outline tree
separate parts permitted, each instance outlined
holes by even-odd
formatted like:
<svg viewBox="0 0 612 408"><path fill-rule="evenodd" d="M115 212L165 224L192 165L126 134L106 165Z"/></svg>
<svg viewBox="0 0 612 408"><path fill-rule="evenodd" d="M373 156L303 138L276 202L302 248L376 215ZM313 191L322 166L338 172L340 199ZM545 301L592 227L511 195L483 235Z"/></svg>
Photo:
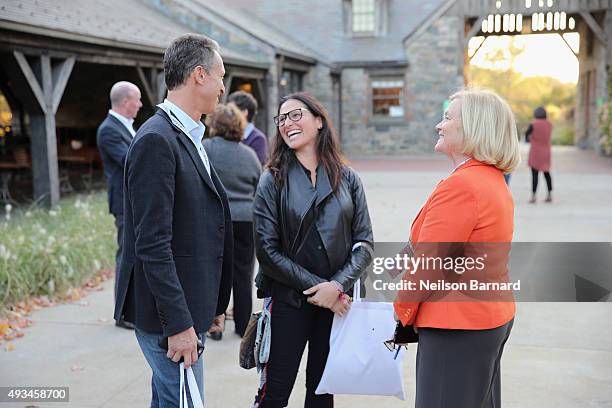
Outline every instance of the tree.
<svg viewBox="0 0 612 408"><path fill-rule="evenodd" d="M547 110L548 116L554 125L553 139L564 144L573 143L573 120L572 116L575 103L576 86L572 84L565 84L552 77L525 77L518 73L512 67L517 57L523 52L523 48L515 46L513 37L507 48L501 48L486 54L485 58L493 68L489 69L476 66L470 66L469 75L469 84L491 89L507 100L515 115L519 133L524 133L533 117L533 110L539 106L544 106Z"/></svg>

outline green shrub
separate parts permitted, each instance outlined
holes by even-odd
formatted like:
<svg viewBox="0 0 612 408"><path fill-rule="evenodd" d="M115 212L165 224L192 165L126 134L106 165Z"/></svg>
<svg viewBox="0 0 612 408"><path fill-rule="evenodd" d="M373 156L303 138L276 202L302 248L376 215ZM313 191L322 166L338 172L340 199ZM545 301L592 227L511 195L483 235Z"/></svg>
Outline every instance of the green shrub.
<svg viewBox="0 0 612 408"><path fill-rule="evenodd" d="M116 235L113 218L108 212L105 192L98 192L83 196L79 196L62 199L57 209L48 211L38 208L11 209L9 205L0 209L0 312L9 305L33 296L46 295L52 296L64 292L70 287L79 286L93 274L103 268L109 268L114 265L114 256L116 249Z"/></svg>
<svg viewBox="0 0 612 408"><path fill-rule="evenodd" d="M553 145L574 145L574 128L572 123L564 122L559 122L557 123L553 123L552 142Z"/></svg>

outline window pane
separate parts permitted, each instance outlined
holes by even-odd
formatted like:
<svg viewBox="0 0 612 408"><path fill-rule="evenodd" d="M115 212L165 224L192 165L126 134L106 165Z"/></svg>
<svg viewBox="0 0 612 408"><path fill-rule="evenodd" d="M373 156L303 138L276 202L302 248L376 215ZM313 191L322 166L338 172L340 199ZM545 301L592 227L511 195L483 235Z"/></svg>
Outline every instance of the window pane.
<svg viewBox="0 0 612 408"><path fill-rule="evenodd" d="M375 80L371 82L373 115L387 117L404 117L404 112L403 95L404 81L402 80Z"/></svg>
<svg viewBox="0 0 612 408"><path fill-rule="evenodd" d="M279 91L282 97L288 94L301 91L303 90L303 73L295 71L289 70L283 70L281 77L280 83L280 87Z"/></svg>
<svg viewBox="0 0 612 408"><path fill-rule="evenodd" d="M375 0L353 0L352 5L352 10L353 32L372 32L375 28Z"/></svg>

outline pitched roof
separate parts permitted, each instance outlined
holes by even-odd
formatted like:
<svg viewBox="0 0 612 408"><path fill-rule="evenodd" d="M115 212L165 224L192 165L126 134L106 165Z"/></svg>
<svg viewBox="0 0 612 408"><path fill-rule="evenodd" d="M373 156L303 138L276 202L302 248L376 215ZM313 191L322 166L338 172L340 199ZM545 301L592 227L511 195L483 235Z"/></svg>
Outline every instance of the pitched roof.
<svg viewBox="0 0 612 408"><path fill-rule="evenodd" d="M286 37L303 44L326 56L329 61L346 63L357 62L406 61L405 48L403 42L404 38L418 27L439 7L447 0L386 0L387 7L387 35L374 37L360 37L348 35L345 25L347 18L343 0L332 1L328 0L231 0L232 7L241 10L243 14L256 16L276 29L284 32Z"/></svg>
<svg viewBox="0 0 612 408"><path fill-rule="evenodd" d="M216 14L228 21L233 23L240 28L258 39L269 44L282 54L300 59L325 61L327 58L307 46L303 38L297 41L279 29L267 19L261 17L249 10L242 9L234 7L234 3L221 0L181 0L189 2L204 8L210 13Z"/></svg>
<svg viewBox="0 0 612 408"><path fill-rule="evenodd" d="M53 37L66 38L88 43L111 45L117 47L143 50L162 53L174 38L189 32L194 32L191 28L169 17L149 6L137 0L106 0L102 2L95 0L3 0L0 6L0 27L13 30L41 34ZM262 58L243 54L221 44L222 57L247 64L252 61L262 63Z"/></svg>

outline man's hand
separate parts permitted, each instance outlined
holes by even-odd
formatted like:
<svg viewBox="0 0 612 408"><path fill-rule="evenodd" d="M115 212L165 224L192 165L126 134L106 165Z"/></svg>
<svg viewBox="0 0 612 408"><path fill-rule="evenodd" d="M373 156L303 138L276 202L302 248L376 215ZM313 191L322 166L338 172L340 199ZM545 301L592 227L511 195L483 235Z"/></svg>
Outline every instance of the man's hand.
<svg viewBox="0 0 612 408"><path fill-rule="evenodd" d="M193 327L190 328L173 336L169 336L168 341L168 348L167 357L176 363L180 362L181 356L184 360L184 364L185 368L188 368L198 360L197 345L198 338Z"/></svg>
<svg viewBox="0 0 612 408"><path fill-rule="evenodd" d="M208 331L208 333L221 332L225 331L224 330L225 314L222 314L215 317L211 326Z"/></svg>
<svg viewBox="0 0 612 408"><path fill-rule="evenodd" d="M338 299L341 292L340 292L337 284L333 282L323 282L312 287L302 292L304 295L309 296L307 301L312 304L321 307L331 309Z"/></svg>

